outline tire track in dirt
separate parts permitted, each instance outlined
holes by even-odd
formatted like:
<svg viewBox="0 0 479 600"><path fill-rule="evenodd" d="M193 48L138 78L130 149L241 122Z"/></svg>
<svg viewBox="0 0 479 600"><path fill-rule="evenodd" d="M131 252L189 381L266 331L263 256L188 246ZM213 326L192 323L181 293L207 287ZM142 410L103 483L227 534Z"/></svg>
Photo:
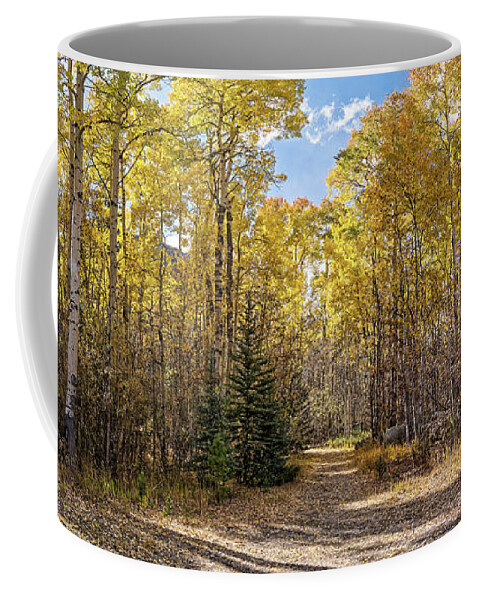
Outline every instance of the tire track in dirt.
<svg viewBox="0 0 479 600"><path fill-rule="evenodd" d="M307 451L299 459L303 470L297 481L266 490L239 489L236 494L222 505L209 507L200 517L164 517L157 511L126 508L118 503L110 502L93 503L70 489L61 491L59 498L59 511L62 522L77 535L101 547L142 560L186 568L256 573L322 570L378 560L418 548L443 535L460 521L460 472L452 465L445 465L429 474L412 477L401 492L394 491L386 484L380 484L356 469L353 450L320 448Z"/></svg>

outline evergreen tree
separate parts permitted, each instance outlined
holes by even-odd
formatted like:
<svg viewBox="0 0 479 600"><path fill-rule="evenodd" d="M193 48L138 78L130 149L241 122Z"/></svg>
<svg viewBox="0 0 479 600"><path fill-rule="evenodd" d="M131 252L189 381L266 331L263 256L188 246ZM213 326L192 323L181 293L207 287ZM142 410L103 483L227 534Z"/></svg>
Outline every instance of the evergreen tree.
<svg viewBox="0 0 479 600"><path fill-rule="evenodd" d="M251 294L247 294L244 312L240 322L236 350L234 354L234 370L230 378L231 398L231 422L233 449L237 481L250 486L268 486L283 482L287 476L288 440L280 406L274 394L274 382L273 369L269 366L263 350L263 340L258 324L258 317Z"/></svg>
<svg viewBox="0 0 479 600"><path fill-rule="evenodd" d="M221 395L214 366L214 354L212 354L208 361L204 383L204 390L197 409L196 427L195 450L193 462L199 480L204 483L225 485L230 470L230 459L226 441L224 406L224 400ZM221 469L217 466L221 462Z"/></svg>
<svg viewBox="0 0 479 600"><path fill-rule="evenodd" d="M214 487L217 501L221 501L226 497L228 492L227 483L230 478L232 470L231 458L229 450L225 442L224 434L217 433L209 449L207 458L209 470L205 480Z"/></svg>

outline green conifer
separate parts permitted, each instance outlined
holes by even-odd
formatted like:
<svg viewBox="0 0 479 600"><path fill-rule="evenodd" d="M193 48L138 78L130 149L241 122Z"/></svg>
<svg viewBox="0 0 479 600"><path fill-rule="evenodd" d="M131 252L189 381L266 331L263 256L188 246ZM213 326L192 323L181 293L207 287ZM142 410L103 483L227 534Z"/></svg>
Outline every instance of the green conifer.
<svg viewBox="0 0 479 600"><path fill-rule="evenodd" d="M213 352L208 361L202 395L197 409L195 447L193 462L199 480L204 483L213 483L211 468L212 460L211 456L218 452L218 439L215 447L215 441L217 437L226 448L226 440L224 408L224 400L221 395L214 367L214 357ZM221 472L222 479L226 479L226 465Z"/></svg>
<svg viewBox="0 0 479 600"><path fill-rule="evenodd" d="M246 297L245 307L240 321L234 363L233 373L230 377L231 401L231 418L230 423L237 480L241 483L251 486L268 486L280 483L287 477L288 440L281 408L274 394L274 381L273 370L269 364L264 352L263 341L258 321L258 313L250 293Z"/></svg>

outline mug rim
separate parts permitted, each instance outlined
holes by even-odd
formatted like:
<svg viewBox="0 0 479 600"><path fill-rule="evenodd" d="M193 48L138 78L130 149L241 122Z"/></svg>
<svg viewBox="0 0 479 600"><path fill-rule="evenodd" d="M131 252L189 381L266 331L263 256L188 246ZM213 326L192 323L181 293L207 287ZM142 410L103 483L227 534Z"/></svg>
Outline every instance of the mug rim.
<svg viewBox="0 0 479 600"><path fill-rule="evenodd" d="M390 22L358 19L288 16L216 16L167 19L131 22L89 29L69 35L59 42L58 51L61 55L90 65L124 71L154 75L227 79L310 79L368 75L413 69L449 60L461 54L460 40L450 34L427 28ZM414 58L362 65L309 68L278 69L262 68L220 68L172 66L113 59L99 56L75 49L73 45L93 37L114 34L135 34L141 29L155 27L162 28L183 26L217 25L237 24L241 21L248 21L265 23L267 21L299 26L305 24L328 28L337 27L369 28L378 32L397 32L410 35L423 36L425 41L435 39L449 44L449 47L441 51Z"/></svg>

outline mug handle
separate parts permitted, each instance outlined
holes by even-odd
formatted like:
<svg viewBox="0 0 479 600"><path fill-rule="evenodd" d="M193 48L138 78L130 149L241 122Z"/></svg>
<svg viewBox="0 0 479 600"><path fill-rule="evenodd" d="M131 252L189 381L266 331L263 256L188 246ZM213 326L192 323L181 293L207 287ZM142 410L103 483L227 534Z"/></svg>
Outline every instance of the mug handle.
<svg viewBox="0 0 479 600"><path fill-rule="evenodd" d="M54 321L51 289L53 266L53 259L57 234L57 149L55 143L49 149L36 176L24 220L17 265L16 300L17 326L24 363L31 391L39 417L50 441L55 449L57 442L57 345Z"/></svg>

